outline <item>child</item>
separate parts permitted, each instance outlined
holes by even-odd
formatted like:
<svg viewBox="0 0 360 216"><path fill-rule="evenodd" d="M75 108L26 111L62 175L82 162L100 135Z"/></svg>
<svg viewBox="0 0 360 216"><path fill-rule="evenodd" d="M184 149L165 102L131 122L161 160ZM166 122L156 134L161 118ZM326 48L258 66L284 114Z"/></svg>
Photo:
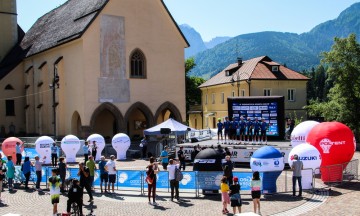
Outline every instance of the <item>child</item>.
<svg viewBox="0 0 360 216"><path fill-rule="evenodd" d="M58 165L59 169L59 174L61 181L61 192L64 192L65 184L66 172L67 166L65 162L65 158L60 156Z"/></svg>
<svg viewBox="0 0 360 216"><path fill-rule="evenodd" d="M222 194L222 198L223 208L222 213L225 214L229 213L229 211L227 209L227 205L230 204L230 200L228 192L229 191L229 187L227 183L227 179L224 175L221 180L221 184L220 187Z"/></svg>
<svg viewBox="0 0 360 216"><path fill-rule="evenodd" d="M50 189L51 201L53 205L53 215L56 216L57 214L57 204L59 203L60 193L60 179L57 175L58 169L52 169L52 175L49 179L49 185Z"/></svg>
<svg viewBox="0 0 360 216"><path fill-rule="evenodd" d="M12 156L9 155L7 158L8 158L8 162L6 163L7 171L6 176L7 174L8 181L8 185L9 191L12 191L13 189L13 179L15 175L15 166L13 162L12 161Z"/></svg>
<svg viewBox="0 0 360 216"><path fill-rule="evenodd" d="M251 183L251 193L254 205L254 213L256 213L256 209L258 209L258 214L260 214L260 206L261 188L261 181L259 176L259 172L257 171L256 170L253 174L253 177Z"/></svg>
<svg viewBox="0 0 360 216"><path fill-rule="evenodd" d="M233 213L235 216L236 212L236 207L238 207L239 214L240 212L241 214L241 209L242 203L240 193L240 188L241 188L238 182L238 177L235 176L233 179L234 184L230 185L230 191L229 196L230 194L231 207L233 207Z"/></svg>

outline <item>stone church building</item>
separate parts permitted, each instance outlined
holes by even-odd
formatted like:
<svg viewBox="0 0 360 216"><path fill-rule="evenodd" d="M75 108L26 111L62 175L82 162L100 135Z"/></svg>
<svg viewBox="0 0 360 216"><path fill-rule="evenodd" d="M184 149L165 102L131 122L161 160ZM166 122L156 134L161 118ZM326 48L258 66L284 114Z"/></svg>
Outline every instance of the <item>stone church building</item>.
<svg viewBox="0 0 360 216"><path fill-rule="evenodd" d="M39 18L29 31L24 33L17 23L16 0L0 0L0 120L1 134L42 135L52 135L63 136L69 134L86 137L92 133L98 133L106 137L110 137L119 132L125 132L131 137L142 136L143 130L171 117L180 122L185 121L185 92L184 49L189 45L162 0L70 0Z"/></svg>

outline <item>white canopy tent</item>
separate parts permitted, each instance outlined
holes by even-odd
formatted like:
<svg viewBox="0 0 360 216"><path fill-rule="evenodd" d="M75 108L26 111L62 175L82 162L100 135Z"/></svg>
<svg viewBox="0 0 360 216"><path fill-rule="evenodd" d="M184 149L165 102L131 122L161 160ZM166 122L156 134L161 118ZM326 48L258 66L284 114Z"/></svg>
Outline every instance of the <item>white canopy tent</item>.
<svg viewBox="0 0 360 216"><path fill-rule="evenodd" d="M185 135L187 132L189 127L180 123L175 120L171 118L164 122L157 125L151 128L144 130L144 135L161 135L161 129L164 128L169 128L171 131L171 133L177 136L178 135ZM191 130L193 130L192 128Z"/></svg>

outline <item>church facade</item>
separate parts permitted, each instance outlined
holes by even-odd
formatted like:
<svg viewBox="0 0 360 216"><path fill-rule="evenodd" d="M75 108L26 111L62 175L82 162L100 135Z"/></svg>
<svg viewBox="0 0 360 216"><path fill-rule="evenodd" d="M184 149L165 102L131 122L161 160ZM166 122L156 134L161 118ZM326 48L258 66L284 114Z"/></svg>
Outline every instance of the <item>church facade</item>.
<svg viewBox="0 0 360 216"><path fill-rule="evenodd" d="M16 19L16 4L14 0L10 5L2 5L2 11L11 11L0 15L3 22L3 17L12 17L7 23L0 23L3 27L7 26L7 32L17 29L18 38L14 41L13 34L0 40L13 40L13 45L0 60L0 93L0 97L5 105L0 106L0 123L8 134L8 125L13 124L16 128L14 132L32 135L52 135L63 136L69 134L85 137L93 133L98 133L106 137L110 137L119 132L125 132L131 137L141 136L144 129L155 125L171 117L180 122L185 120L185 92L184 49L189 45L162 0L151 1L145 0L70 0L41 17L37 21L25 35L20 34L16 23L8 24L12 20Z"/></svg>

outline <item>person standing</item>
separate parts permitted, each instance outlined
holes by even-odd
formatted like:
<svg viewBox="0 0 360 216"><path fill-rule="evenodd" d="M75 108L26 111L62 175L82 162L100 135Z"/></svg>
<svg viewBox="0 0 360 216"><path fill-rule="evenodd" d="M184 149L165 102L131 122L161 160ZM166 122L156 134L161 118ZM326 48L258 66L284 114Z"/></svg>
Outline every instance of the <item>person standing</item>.
<svg viewBox="0 0 360 216"><path fill-rule="evenodd" d="M253 134L252 132L253 126L253 122L252 122L250 117L247 117L246 127L247 129L247 143L250 144L250 137L253 141L253 136L252 138Z"/></svg>
<svg viewBox="0 0 360 216"><path fill-rule="evenodd" d="M194 162L196 156L200 151L200 149L196 146L192 147L195 149L191 152L191 161Z"/></svg>
<svg viewBox="0 0 360 216"><path fill-rule="evenodd" d="M28 187L28 183L30 178L31 170L32 163L30 161L28 156L26 156L24 160L24 163L23 163L21 168L22 172L25 177L25 190L29 189Z"/></svg>
<svg viewBox="0 0 360 216"><path fill-rule="evenodd" d="M229 141L230 139L230 133L229 135L230 131L230 125L231 125L228 117L225 117L225 120L223 124L224 126L224 136L225 140L224 144L226 144L226 137L228 136Z"/></svg>
<svg viewBox="0 0 360 216"><path fill-rule="evenodd" d="M227 178L228 184L228 185L232 185L233 183L233 172L234 166L232 161L231 160L231 156L229 155L228 154L225 158L225 163L222 164L223 169L224 171L224 175L225 173Z"/></svg>
<svg viewBox="0 0 360 216"><path fill-rule="evenodd" d="M230 198L228 193L229 191L229 187L227 183L227 177L223 176L221 180L220 188L222 195L222 200L223 208L222 212L223 214L227 214L230 212L227 209L227 205L230 204Z"/></svg>
<svg viewBox="0 0 360 216"><path fill-rule="evenodd" d="M13 162L12 161L12 156L9 155L7 158L8 158L8 162L6 164L7 170L6 174L8 179L8 185L9 191L12 191L13 189L13 181L15 174L15 166Z"/></svg>
<svg viewBox="0 0 360 216"><path fill-rule="evenodd" d="M57 214L57 206L59 202L60 196L60 179L57 175L58 170L56 169L52 169L52 176L48 179L49 185L51 198L51 202L53 205L53 215L56 216Z"/></svg>
<svg viewBox="0 0 360 216"><path fill-rule="evenodd" d="M158 205L155 200L156 196L156 174L160 171L158 165L153 157L150 157L149 162L151 163L146 167L147 171L146 170L147 177L149 177L152 181L150 185L148 182L148 203L151 205L157 206ZM150 200L152 194L153 203L152 204Z"/></svg>
<svg viewBox="0 0 360 216"><path fill-rule="evenodd" d="M301 172L303 168L303 162L298 159L298 155L295 154L294 157L295 160L292 165L291 168L293 172L292 180L293 186L293 196L297 195L296 194L296 181L298 181L299 193L299 195L297 196L301 197L302 195L302 181L301 183L302 177Z"/></svg>
<svg viewBox="0 0 360 216"><path fill-rule="evenodd" d="M147 141L145 136L141 141L140 146L142 149L142 159L144 159L148 156L146 156L147 150Z"/></svg>
<svg viewBox="0 0 360 216"><path fill-rule="evenodd" d="M108 191L110 194L110 184L112 187L112 193L114 193L114 185L116 181L116 175L117 173L115 161L114 162L115 156L111 154L110 159L106 164L105 168L108 172L109 183L108 186Z"/></svg>
<svg viewBox="0 0 360 216"><path fill-rule="evenodd" d="M267 146L267 136L266 132L268 128L268 124L266 123L264 118L262 118L262 121L260 127L261 129L261 133L262 139L261 138L261 143L262 145L264 141Z"/></svg>
<svg viewBox="0 0 360 216"><path fill-rule="evenodd" d="M231 207L233 207L233 213L235 216L236 212L236 208L238 208L239 213L241 213L242 200L241 199L240 192L240 188L241 188L238 182L238 177L235 176L233 179L234 184L230 185L230 194L229 192L230 197Z"/></svg>
<svg viewBox="0 0 360 216"><path fill-rule="evenodd" d="M221 138L221 143L223 143L223 138L222 131L224 127L224 125L221 121L221 118L218 118L217 128L218 128L217 134L218 136L218 144L220 144L220 136Z"/></svg>
<svg viewBox="0 0 360 216"><path fill-rule="evenodd" d="M90 174L89 177L89 181L91 182L89 182L92 189L93 189L94 177L95 175L96 165L94 161L94 157L92 155L88 157L90 158L89 159L86 163L86 166L89 170Z"/></svg>
<svg viewBox="0 0 360 216"><path fill-rule="evenodd" d="M84 142L83 151L85 163L85 165L88 160L89 150L89 146L88 145L89 141L87 141L85 143Z"/></svg>
<svg viewBox="0 0 360 216"><path fill-rule="evenodd" d="M185 172L186 163L185 162L185 158L186 160L183 150L183 146L180 146L180 149L177 153L180 164L180 169L179 167L180 171L182 167Z"/></svg>
<svg viewBox="0 0 360 216"><path fill-rule="evenodd" d="M242 115L240 118L240 121L238 125L239 125L240 137L240 144L242 144L242 140L243 141L245 145L246 138L245 140L245 135L246 123Z"/></svg>
<svg viewBox="0 0 360 216"><path fill-rule="evenodd" d="M179 194L179 181L176 180L175 173L176 169L181 169L178 167L181 167L175 160L171 159L170 158L168 167L169 177L171 192L171 201L173 201L174 195L174 189L175 191L175 198L179 201L180 201Z"/></svg>
<svg viewBox="0 0 360 216"><path fill-rule="evenodd" d="M36 189L39 191L41 191L40 184L42 177L42 166L44 162L43 160L47 159L45 155L42 161L39 160L39 156L35 156L35 169L37 178L36 185Z"/></svg>
<svg viewBox="0 0 360 216"><path fill-rule="evenodd" d="M19 143L21 142L16 142L16 165L21 165L22 156L21 152L22 154L22 149L21 151L22 144Z"/></svg>
<svg viewBox="0 0 360 216"><path fill-rule="evenodd" d="M94 160L96 160L97 150L98 148L96 144L96 142L94 139L93 144L91 149L92 155Z"/></svg>
<svg viewBox="0 0 360 216"><path fill-rule="evenodd" d="M58 154L58 147L56 146L56 142L54 142L52 147L51 148L51 155L52 165L54 168L57 164Z"/></svg>
<svg viewBox="0 0 360 216"><path fill-rule="evenodd" d="M93 201L92 190L91 192L90 181L90 173L89 168L85 166L84 162L81 162L79 165L78 177L79 175L80 177L80 185L83 189L85 188L90 198L88 202L92 202Z"/></svg>
<svg viewBox="0 0 360 216"><path fill-rule="evenodd" d="M106 161L104 156L101 156L101 159L99 163L100 177L100 185L101 193L103 193L103 189L102 187L104 181L105 184L105 193L107 193L108 174L108 172L106 168L107 161Z"/></svg>
<svg viewBox="0 0 360 216"><path fill-rule="evenodd" d="M260 210L260 206L261 188L261 181L260 176L258 171L256 171L253 173L253 177L250 184L251 188L251 194L253 201L254 207L253 205L254 211L255 214L257 209L258 209L258 214L261 215Z"/></svg>
<svg viewBox="0 0 360 216"><path fill-rule="evenodd" d="M169 148L166 146L165 146L163 151L161 152L160 156L161 162L162 160L162 165L164 170L167 170L168 160L168 152Z"/></svg>
<svg viewBox="0 0 360 216"><path fill-rule="evenodd" d="M3 185L3 181L5 178L5 176L6 170L4 161L1 158L1 153L0 156L0 202L2 201L1 198L1 194Z"/></svg>
<svg viewBox="0 0 360 216"><path fill-rule="evenodd" d="M59 170L59 174L61 181L61 183L60 192L64 193L62 192L66 191L64 190L66 174L67 166L65 162L65 158L64 157L60 157L59 160L58 166Z"/></svg>
<svg viewBox="0 0 360 216"><path fill-rule="evenodd" d="M255 117L255 121L253 123L254 133L252 145L253 144L257 142L259 143L260 141L259 131L260 129L260 122L259 122L257 117Z"/></svg>

